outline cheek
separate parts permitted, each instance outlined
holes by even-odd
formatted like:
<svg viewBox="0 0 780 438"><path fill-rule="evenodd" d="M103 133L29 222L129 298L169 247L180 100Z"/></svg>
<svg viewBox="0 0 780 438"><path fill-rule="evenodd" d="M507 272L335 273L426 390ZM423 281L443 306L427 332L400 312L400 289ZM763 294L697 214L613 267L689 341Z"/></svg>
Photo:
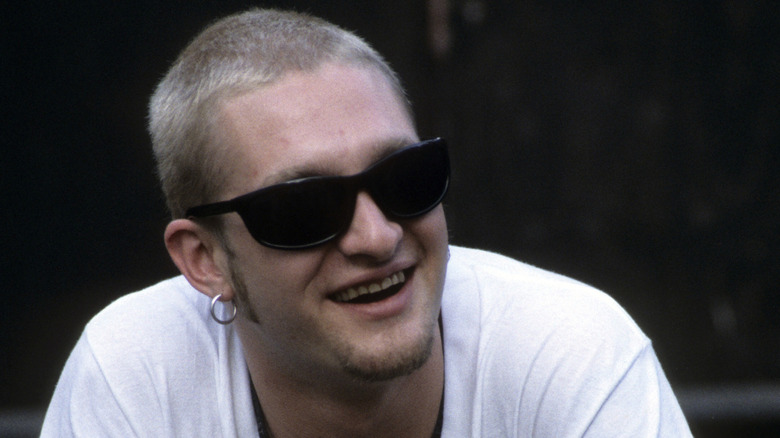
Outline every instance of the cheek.
<svg viewBox="0 0 780 438"><path fill-rule="evenodd" d="M235 250L235 256L233 260L233 270L240 277L234 280L241 281L245 298L251 307L258 315L270 312L285 312L286 308L300 306L305 299L306 292L318 278L322 263L322 254L315 253L280 251L264 247L253 240L247 235L243 245Z"/></svg>
<svg viewBox="0 0 780 438"><path fill-rule="evenodd" d="M321 256L312 261L310 257L282 257L255 258L256 263L243 263L244 277L248 281L247 288L250 295L275 296L280 295L284 297L297 296L299 300L301 295L309 288L318 275Z"/></svg>
<svg viewBox="0 0 780 438"><path fill-rule="evenodd" d="M421 254L425 261L421 266L420 274L424 277L431 287L440 291L443 286L448 258L447 254L448 250L448 233L443 208L440 206L415 223L409 228L410 234L418 247Z"/></svg>
<svg viewBox="0 0 780 438"><path fill-rule="evenodd" d="M426 246L427 251L431 251L435 253L442 251L446 251L448 244L448 231L443 207L439 205L416 224L415 228L415 232L423 245Z"/></svg>
<svg viewBox="0 0 780 438"><path fill-rule="evenodd" d="M317 269L313 269L310 264L298 263L262 263L257 266L241 265L244 272L241 279L243 290L241 294L246 310L245 315L249 321L256 323L261 331L257 334L267 342L271 342L300 331L300 326L312 307L310 300L314 295L306 293L316 281L317 275Z"/></svg>

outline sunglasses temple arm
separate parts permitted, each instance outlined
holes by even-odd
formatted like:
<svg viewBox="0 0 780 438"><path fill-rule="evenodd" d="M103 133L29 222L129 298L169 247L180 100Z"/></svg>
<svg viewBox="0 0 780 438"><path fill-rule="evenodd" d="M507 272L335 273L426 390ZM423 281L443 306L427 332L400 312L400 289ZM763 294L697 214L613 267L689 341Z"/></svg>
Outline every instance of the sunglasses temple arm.
<svg viewBox="0 0 780 438"><path fill-rule="evenodd" d="M235 211L238 207L232 199L231 201L225 201L209 204L202 205L190 208L185 212L185 217L192 218L197 218L213 216L227 213Z"/></svg>

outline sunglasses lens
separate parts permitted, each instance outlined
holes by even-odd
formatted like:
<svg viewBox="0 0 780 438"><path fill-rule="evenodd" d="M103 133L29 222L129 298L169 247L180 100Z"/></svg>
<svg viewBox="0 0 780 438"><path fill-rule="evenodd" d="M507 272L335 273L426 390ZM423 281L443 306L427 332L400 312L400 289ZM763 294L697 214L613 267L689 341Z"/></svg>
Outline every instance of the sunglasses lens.
<svg viewBox="0 0 780 438"><path fill-rule="evenodd" d="M362 174L346 177L330 177L314 178L271 186L261 191L237 198L235 210L220 210L220 212L237 211L241 216L252 237L263 245L281 249L300 249L312 247L330 240L346 229L352 220L356 191L366 189L387 216L398 218L413 218L428 212L441 202L448 188L449 176L449 162L445 142L439 138L403 149L382 160Z"/></svg>
<svg viewBox="0 0 780 438"><path fill-rule="evenodd" d="M343 184L324 178L325 179L297 183L285 184L275 187L262 198L253 200L240 213L251 235L260 242L268 246L285 249L303 248L317 245L332 238L341 231L345 223L349 224L351 209L349 191Z"/></svg>
<svg viewBox="0 0 780 438"><path fill-rule="evenodd" d="M442 140L435 140L433 143L405 150L378 166L372 179L370 191L375 199L386 213L399 218L406 218L415 217L428 212L440 203L447 191L449 179L449 165L448 156Z"/></svg>

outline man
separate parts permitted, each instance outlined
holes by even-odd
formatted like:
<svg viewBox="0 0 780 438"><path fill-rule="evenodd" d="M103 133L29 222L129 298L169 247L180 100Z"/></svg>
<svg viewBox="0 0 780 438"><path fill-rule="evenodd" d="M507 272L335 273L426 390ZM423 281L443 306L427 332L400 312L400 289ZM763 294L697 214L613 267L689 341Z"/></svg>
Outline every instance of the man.
<svg viewBox="0 0 780 438"><path fill-rule="evenodd" d="M288 12L255 10L225 18L206 29L182 53L155 92L150 105L150 127L161 180L173 218L165 232L166 249L183 275L118 300L90 321L66 365L45 420L43 436L133 436L416 437L443 436L688 436L690 432L647 338L612 300L584 285L493 254L449 246L442 201L448 187L449 163L443 139L420 140L398 79L377 53L355 36L319 19Z"/></svg>

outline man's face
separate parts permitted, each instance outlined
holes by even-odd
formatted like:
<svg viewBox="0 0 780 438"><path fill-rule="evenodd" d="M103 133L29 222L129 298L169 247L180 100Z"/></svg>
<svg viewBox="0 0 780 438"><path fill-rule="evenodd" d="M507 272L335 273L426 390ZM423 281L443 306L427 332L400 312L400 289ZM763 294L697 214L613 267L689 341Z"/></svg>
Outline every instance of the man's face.
<svg viewBox="0 0 780 438"><path fill-rule="evenodd" d="M413 371L427 359L436 330L447 259L447 230L442 206L417 219L394 221L387 219L368 194L360 191L350 228L335 240L312 249L288 251L266 248L252 239L237 213L225 215L225 233L232 252L229 269L242 311L238 323L244 347L263 356L263 360L299 377L322 379L340 373L368 379L387 379ZM383 76L371 69L326 64L314 72L289 74L272 85L229 100L222 108L218 125L224 141L233 152L233 177L222 198L228 199L263 187L302 177L322 175L349 175L358 173L392 151L418 141L411 119ZM406 282L384 293L372 295L364 302L342 302L344 291L396 282L402 273Z"/></svg>

